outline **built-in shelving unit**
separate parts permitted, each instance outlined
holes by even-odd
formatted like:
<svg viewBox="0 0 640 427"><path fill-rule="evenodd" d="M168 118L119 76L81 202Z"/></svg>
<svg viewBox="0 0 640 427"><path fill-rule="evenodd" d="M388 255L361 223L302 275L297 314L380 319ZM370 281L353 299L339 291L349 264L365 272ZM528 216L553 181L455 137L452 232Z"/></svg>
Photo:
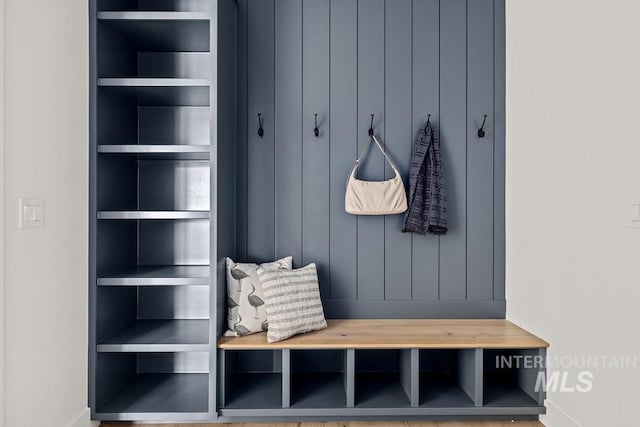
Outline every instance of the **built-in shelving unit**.
<svg viewBox="0 0 640 427"><path fill-rule="evenodd" d="M213 60L216 37L216 2L197 0L127 1L91 0L92 25L91 208L91 338L90 395L93 418L98 420L201 421L215 419L215 320L212 261L215 232L211 184L216 172L215 159L216 72Z"/></svg>
<svg viewBox="0 0 640 427"><path fill-rule="evenodd" d="M268 344L264 333L238 338L223 338L217 343L222 352L220 369L223 373L220 405L221 421L230 421L258 417L293 419L297 417L409 417L413 416L434 417L531 417L544 413L544 391L536 385L540 375L545 375L545 355L547 343L504 320L329 320L327 329L292 338L279 343ZM502 362L512 365L505 369Z"/></svg>

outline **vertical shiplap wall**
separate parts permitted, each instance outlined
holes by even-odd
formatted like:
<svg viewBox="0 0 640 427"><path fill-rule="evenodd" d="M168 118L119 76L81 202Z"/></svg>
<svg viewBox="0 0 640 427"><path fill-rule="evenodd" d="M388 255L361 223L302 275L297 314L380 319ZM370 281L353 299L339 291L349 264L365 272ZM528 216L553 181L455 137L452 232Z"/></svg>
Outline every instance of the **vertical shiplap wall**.
<svg viewBox="0 0 640 427"><path fill-rule="evenodd" d="M237 75L238 134L237 139L237 257L259 262L292 254L297 267L314 261L318 265L324 309L330 317L504 317L504 0L238 0ZM449 233L445 236L401 234L402 216L356 217L344 213L344 195L346 180L357 154L369 144L367 133L371 114L375 114L374 130L396 162L407 185L411 149L418 129L424 125L428 114L440 136L449 196ZM372 149L358 174L361 179L382 180L394 174L378 151ZM485 139L476 136L484 114L488 114ZM264 137L258 137L258 112L263 116ZM314 116L317 112L320 136L313 136Z"/></svg>

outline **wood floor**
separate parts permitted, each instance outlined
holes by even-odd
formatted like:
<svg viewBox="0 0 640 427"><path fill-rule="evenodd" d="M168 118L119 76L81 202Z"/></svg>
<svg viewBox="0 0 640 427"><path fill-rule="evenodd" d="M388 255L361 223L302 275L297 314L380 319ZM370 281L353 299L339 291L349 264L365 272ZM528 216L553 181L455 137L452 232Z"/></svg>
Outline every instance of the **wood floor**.
<svg viewBox="0 0 640 427"><path fill-rule="evenodd" d="M323 423L319 422L315 423L311 422L299 423L258 423L214 424L166 424L154 426L146 424L144 427L215 427L219 426L238 427L544 427L544 425L538 421L522 421L518 422L504 421L457 422L423 422L416 421L412 422L331 422ZM136 424L107 424L103 423L100 427L134 427Z"/></svg>

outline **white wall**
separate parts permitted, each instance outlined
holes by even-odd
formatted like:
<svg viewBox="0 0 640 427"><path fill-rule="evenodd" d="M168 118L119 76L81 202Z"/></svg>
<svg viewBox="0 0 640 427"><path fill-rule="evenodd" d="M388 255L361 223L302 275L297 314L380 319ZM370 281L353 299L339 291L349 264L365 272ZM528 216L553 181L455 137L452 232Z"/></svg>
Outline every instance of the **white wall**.
<svg viewBox="0 0 640 427"><path fill-rule="evenodd" d="M4 321L4 306L5 283L4 279L5 275L4 266L4 181L4 163L5 159L4 150L4 81L4 14L4 0L0 0L0 427L4 427L4 333L5 328Z"/></svg>
<svg viewBox="0 0 640 427"><path fill-rule="evenodd" d="M638 328L640 324L640 229L626 229L628 198L640 196L640 57L638 49L640 37L640 2L633 0L507 0L507 125L507 246L507 316L551 342L550 356L617 355L640 355ZM578 426L589 427L635 425L640 418L640 369L596 369L591 393L549 393L551 418L546 420L551 427Z"/></svg>
<svg viewBox="0 0 640 427"><path fill-rule="evenodd" d="M62 427L88 425L87 398L87 155L88 61L88 13L86 0L6 0L4 32L6 125L5 153L6 282L5 321L5 427L36 426ZM44 198L45 226L39 229L18 229L17 202L19 197Z"/></svg>

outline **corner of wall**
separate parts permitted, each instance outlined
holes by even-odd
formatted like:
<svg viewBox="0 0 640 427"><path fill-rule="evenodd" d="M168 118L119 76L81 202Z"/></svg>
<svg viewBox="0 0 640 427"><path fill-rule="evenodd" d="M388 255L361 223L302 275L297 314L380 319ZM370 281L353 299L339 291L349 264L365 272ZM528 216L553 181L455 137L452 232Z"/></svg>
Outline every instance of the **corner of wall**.
<svg viewBox="0 0 640 427"><path fill-rule="evenodd" d="M67 427L98 427L100 422L91 421L90 416L90 410L91 409L87 408L79 414L76 419L67 425Z"/></svg>
<svg viewBox="0 0 640 427"><path fill-rule="evenodd" d="M578 422L574 420L559 408L550 401L546 399L545 404L547 408L547 414L540 417L540 421L546 426L551 427L582 427Z"/></svg>

